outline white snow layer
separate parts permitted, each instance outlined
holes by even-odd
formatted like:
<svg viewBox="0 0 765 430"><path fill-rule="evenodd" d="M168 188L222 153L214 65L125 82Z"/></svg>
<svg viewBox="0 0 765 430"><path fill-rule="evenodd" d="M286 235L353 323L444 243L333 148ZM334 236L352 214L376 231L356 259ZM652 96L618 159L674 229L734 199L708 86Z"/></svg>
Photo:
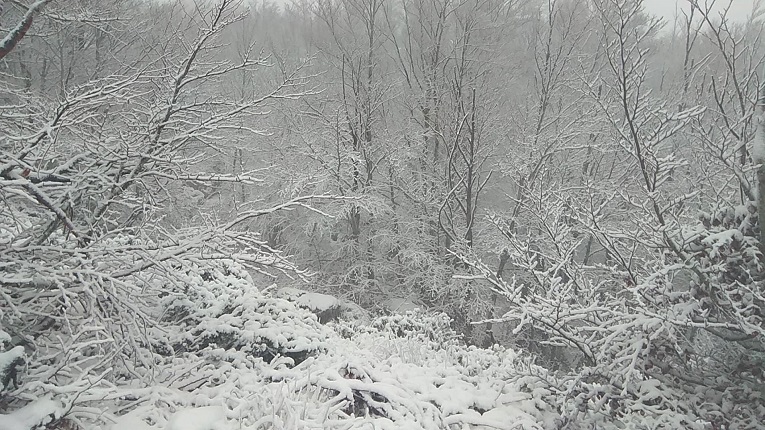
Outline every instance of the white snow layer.
<svg viewBox="0 0 765 430"><path fill-rule="evenodd" d="M41 426L47 424L61 416L63 409L61 405L49 399L42 399L31 403L7 415L0 414L0 429L5 430L27 430L39 428Z"/></svg>
<svg viewBox="0 0 765 430"><path fill-rule="evenodd" d="M331 309L336 308L340 305L338 299L332 296L318 293L312 293L293 288L286 287L280 289L277 295L293 302L300 306L315 312L323 312Z"/></svg>
<svg viewBox="0 0 765 430"><path fill-rule="evenodd" d="M165 430L225 430L229 427L226 425L226 409L222 406L208 406L197 408L179 410L171 417Z"/></svg>

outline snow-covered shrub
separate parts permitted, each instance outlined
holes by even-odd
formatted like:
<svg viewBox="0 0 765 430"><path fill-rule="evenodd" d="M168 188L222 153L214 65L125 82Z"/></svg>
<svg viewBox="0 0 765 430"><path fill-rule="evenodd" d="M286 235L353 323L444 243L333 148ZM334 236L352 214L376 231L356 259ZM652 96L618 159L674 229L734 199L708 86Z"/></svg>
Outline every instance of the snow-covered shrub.
<svg viewBox="0 0 765 430"><path fill-rule="evenodd" d="M334 297L329 295L311 292L289 287L285 287L278 290L275 295L280 298L286 299L300 307L308 310L317 315L320 322L325 323L339 318L343 312L348 306L341 303L341 301Z"/></svg>
<svg viewBox="0 0 765 430"><path fill-rule="evenodd" d="M529 244L516 239L511 257L514 264L525 269L528 275L505 282L474 257L466 255L465 260L488 280L491 288L502 294L507 311L502 319L514 326L514 333L522 333L526 326L545 334L536 338L537 342L560 348L574 359L554 376L538 380L552 394L548 401L557 407L561 427L574 429L597 427L658 428L756 428L760 416L765 416L762 366L765 334L762 316L765 302L758 244L754 236L757 229L755 211L750 207L723 208L702 216L701 223L665 231L659 237L683 248L640 254L643 263L630 274L602 265L584 266L568 258L576 249L577 243L559 240L553 245L565 251L559 254L545 249L545 261L556 263L543 265L529 255Z"/></svg>
<svg viewBox="0 0 765 430"><path fill-rule="evenodd" d="M284 370L271 374L274 379L293 380L297 386L325 393L333 407L343 418L336 425L345 424L352 428L363 428L364 423L371 423L378 428L401 428L424 429L458 428L541 429L554 423L555 408L539 399L539 389L533 395L522 391L526 370L532 366L511 351L502 348L484 349L452 342L442 346L428 339L428 327L419 332L410 325L406 337L401 337L381 325L377 327L358 324L353 326L352 333L341 321L330 326L343 333L341 337L331 338L332 348L326 353L305 362L288 371ZM415 358L409 354L415 350L419 353Z"/></svg>
<svg viewBox="0 0 765 430"><path fill-rule="evenodd" d="M27 404L21 408L6 415L0 414L0 427L4 430L31 430L43 429L68 430L75 429L78 427L67 427L73 425L67 420L62 418L65 412L65 408L59 403L49 399L40 399Z"/></svg>
<svg viewBox="0 0 765 430"><path fill-rule="evenodd" d="M157 375L162 379L169 375L171 382L148 390L132 390L133 394L142 395L140 403L133 402L130 413L118 418L118 426L111 430L158 430L191 416L202 414L198 423L209 422L207 413L218 416L219 428L229 430L244 428L261 429L284 428L362 429L366 428L427 430L446 429L494 429L539 430L553 427L555 410L539 399L543 390L537 389L525 391L528 384L520 371L528 368L512 352L499 349L488 350L472 347L455 347L455 351L431 350L419 364L407 362L393 353L382 357L367 348L367 341L372 343L384 341L391 335L369 328L368 338L348 341L333 333L328 340L332 348L291 368L278 359L269 364L236 350L237 361L193 367L193 371L179 373L179 369L190 369L191 356L183 357ZM476 370L473 375L467 375L460 361ZM196 386L186 384L204 380Z"/></svg>
<svg viewBox="0 0 765 430"><path fill-rule="evenodd" d="M451 326L452 322L451 318L447 315L443 313L436 313L428 312L424 310L417 309L403 314L396 313L389 315L379 316L371 322L370 326L384 332L387 332L399 337L408 338L414 338L432 342L441 347L445 347L457 340L459 336Z"/></svg>
<svg viewBox="0 0 765 430"><path fill-rule="evenodd" d="M442 313L434 313L418 309L401 314L382 315L372 319L368 322L362 322L354 320L340 320L329 325L337 334L367 350L380 359L395 356L407 363L422 364L436 351L448 351L459 344L460 337L450 325L451 321L448 316Z"/></svg>
<svg viewBox="0 0 765 430"><path fill-rule="evenodd" d="M709 318L732 323L732 329L742 334L751 336L753 340L759 336L761 343L765 337L765 290L760 282L765 275L765 271L762 265L758 239L759 227L755 205L751 202L746 205L718 209L709 214L702 214L700 218L702 224L684 233L693 240L688 247L704 278L692 280L689 286L690 300L694 306L692 310Z"/></svg>
<svg viewBox="0 0 765 430"><path fill-rule="evenodd" d="M674 308L684 313L690 325L696 323L687 332L680 360L690 378L683 382L694 390L693 397L701 415L712 417L716 425L731 428L754 428L765 414L765 308L765 268L762 264L761 244L757 238L760 228L756 206L751 201L744 205L721 207L700 216L700 224L687 229L683 234L691 238L688 250L699 276L693 277L688 284L688 289L669 298L674 304Z"/></svg>
<svg viewBox="0 0 765 430"><path fill-rule="evenodd" d="M17 375L19 368L25 361L25 352L23 346L11 346L11 336L0 327L0 400L2 400L2 394L14 385L18 384Z"/></svg>
<svg viewBox="0 0 765 430"><path fill-rule="evenodd" d="M175 268L180 274L177 283L165 286L166 296L161 299L163 322L168 323L178 338L168 338L168 353L198 352L206 348L242 351L269 361L278 356L288 357L298 363L326 348L326 331L311 312L301 309L285 299L265 297L255 288L248 272L242 267L231 261L219 260L203 268L195 265Z"/></svg>

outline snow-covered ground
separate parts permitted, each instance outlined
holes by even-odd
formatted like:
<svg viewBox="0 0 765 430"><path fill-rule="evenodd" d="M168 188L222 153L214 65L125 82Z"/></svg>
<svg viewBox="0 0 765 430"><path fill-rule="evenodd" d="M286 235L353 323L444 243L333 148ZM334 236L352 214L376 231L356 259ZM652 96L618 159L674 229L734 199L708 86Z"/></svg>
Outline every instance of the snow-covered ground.
<svg viewBox="0 0 765 430"><path fill-rule="evenodd" d="M300 363L292 367L292 360L277 358L268 363L236 351L207 350L208 355L222 358L217 366L206 368L209 382L189 391L166 386L158 386L150 390L154 399L120 417L111 429L116 430L138 429L193 430L336 428L415 429L539 429L553 427L557 415L543 399L550 393L534 387L529 376L535 369L512 352L501 348L487 350L462 346L445 332L435 338L427 327L439 328L445 317L416 312L397 316L376 318L369 326L337 321L312 333L303 333L306 338L322 337L322 348ZM300 294L302 304L308 298Z"/></svg>
<svg viewBox="0 0 765 430"><path fill-rule="evenodd" d="M73 307L69 316L78 334L64 343L56 331L38 334L35 349L21 347L17 331L0 326L0 372L5 413L0 415L0 430L35 430L42 428L108 430L366 429L543 430L562 429L673 428L710 429L710 424L690 410L689 404L706 404L715 399L700 392L688 396L655 379L634 372L632 391L615 392L593 368L584 368L577 373L553 372L534 364L530 355L497 346L485 349L466 345L452 328L450 319L444 314L413 310L385 315L371 315L334 297L291 289L257 289L249 273L234 262L223 261L203 267L191 263L175 266L177 283L146 282L145 296L156 295L143 311L154 320L128 336L122 330L133 321L121 313L122 322L109 327L83 323ZM724 397L718 408L731 411L737 406ZM675 410L656 408L656 404L674 405Z"/></svg>
<svg viewBox="0 0 765 430"><path fill-rule="evenodd" d="M215 269L178 268L183 294L165 288L151 313L159 316L157 326L148 328L143 343L114 350L118 356L86 356L102 350L95 339L62 350L53 340L45 343L49 357L56 357L52 365L39 355L29 356L19 386L5 392L16 401L0 419L1 430L31 430L38 424L71 422L83 428L101 430L161 430L320 429L538 429L554 427L558 415L540 377L547 372L505 348L483 349L465 346L451 328L448 316L415 310L384 316L359 316L360 309L330 296L291 289L273 289L273 296L257 290L248 274L235 265L223 265ZM23 346L0 350L0 365L25 355ZM10 337L1 330L3 343L11 344ZM321 316L332 321L320 323Z"/></svg>

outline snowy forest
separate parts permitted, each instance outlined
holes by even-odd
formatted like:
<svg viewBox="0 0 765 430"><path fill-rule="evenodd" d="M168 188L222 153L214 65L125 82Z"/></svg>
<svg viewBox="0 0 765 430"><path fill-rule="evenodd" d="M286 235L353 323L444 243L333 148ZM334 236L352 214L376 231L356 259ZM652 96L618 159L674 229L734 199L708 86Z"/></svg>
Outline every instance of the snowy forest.
<svg viewBox="0 0 765 430"><path fill-rule="evenodd" d="M735 0L680 0L674 17L657 16L640 0L241 0L0 0L0 430L445 429L449 430L656 429L765 429L765 231L758 222L765 212L765 15L756 6L745 20L730 16Z"/></svg>

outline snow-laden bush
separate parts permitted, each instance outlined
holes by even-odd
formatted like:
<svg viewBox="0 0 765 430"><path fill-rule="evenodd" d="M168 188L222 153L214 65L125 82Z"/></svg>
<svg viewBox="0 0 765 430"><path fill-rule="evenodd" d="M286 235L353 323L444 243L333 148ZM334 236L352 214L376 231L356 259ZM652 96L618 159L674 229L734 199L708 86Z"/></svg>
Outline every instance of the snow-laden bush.
<svg viewBox="0 0 765 430"><path fill-rule="evenodd" d="M221 260L202 268L195 265L175 268L179 274L179 289L172 284L164 287L166 294L160 302L163 323L168 325L164 330L173 330L175 337L163 337L167 354L177 354L187 352L198 352L207 348L242 351L269 361L278 356L288 357L298 363L326 348L325 340L327 333L312 313L298 308L292 303L284 299L265 297L255 288L248 272L231 261Z"/></svg>
<svg viewBox="0 0 765 430"><path fill-rule="evenodd" d="M385 382L407 390L415 403L424 399L435 406L444 425L450 428L485 428L552 428L557 414L554 401L547 404L536 384L529 390L528 375L548 374L545 370L533 365L512 351L499 347L487 349L466 345L458 340L458 335L450 326L451 320L444 314L417 310L398 315L381 316L364 325L341 321L332 327L352 345L362 351L349 365L354 379L367 381L372 384ZM373 401L372 415L379 410L380 400L371 395L356 394L354 398ZM421 405L426 416L429 407ZM425 424L419 423L425 428L430 428Z"/></svg>
<svg viewBox="0 0 765 430"><path fill-rule="evenodd" d="M59 421L65 412L63 405L48 398L33 401L7 415L0 414L0 427L4 430L26 430L39 428ZM6 398L7 393L19 385L21 368L26 361L25 347L18 345L10 348L13 338L0 327L0 405L13 400Z"/></svg>
<svg viewBox="0 0 765 430"><path fill-rule="evenodd" d="M23 346L17 346L9 348L12 339L11 336L0 327L0 396L14 385L17 385L17 375L19 367L25 362L25 352Z"/></svg>
<svg viewBox="0 0 765 430"><path fill-rule="evenodd" d="M642 264L629 273L602 265L583 265L568 257L577 249L578 242L565 234L554 243L561 254L545 249L533 256L528 240L512 238L511 260L527 275L505 281L496 277L493 271L468 254L464 257L477 273L482 273L492 289L503 297L506 312L501 318L513 327L513 334L540 332L535 342L554 347L575 359L554 375L539 380L552 395L548 403L557 404L562 428L688 428L693 429L724 428L757 429L765 412L765 382L762 371L765 330L762 319L765 300L758 243L754 236L757 231L756 212L751 207L721 208L702 216L700 224L662 231L663 239L682 248L641 253Z"/></svg>
<svg viewBox="0 0 765 430"><path fill-rule="evenodd" d="M54 278L59 288L3 287L9 301L0 308L12 329L13 337L3 334L0 358L4 367L0 428L27 430L42 422L85 428L114 420L114 416L171 395L183 399L180 406L191 401L181 394L203 389L214 390L226 379L260 378L257 373L242 376L236 372L254 372L258 363L285 355L290 366L325 348L326 331L311 313L297 308L286 300L265 297L257 289L244 266L231 260L219 259L208 260L176 255L171 264L161 264L118 278L108 275L109 264L117 264L117 260L93 261L74 270L67 259L50 269L65 274L79 270L81 275L67 282L63 277ZM125 249L147 249L156 246L151 240L118 235L99 244L118 255ZM22 372L16 365L26 348L27 363Z"/></svg>
<svg viewBox="0 0 765 430"><path fill-rule="evenodd" d="M329 295L305 291L296 288L286 287L280 289L276 292L276 296L288 300L302 308L310 311L316 315L321 323L325 323L339 318L343 313L347 313L350 309L350 305L341 301L334 297Z"/></svg>
<svg viewBox="0 0 765 430"><path fill-rule="evenodd" d="M434 314L418 309L401 314L395 313L391 315L381 316L372 321L370 326L384 332L388 332L403 338L414 338L431 342L438 347L444 347L454 343L459 336L452 327L452 322L448 315L441 313Z"/></svg>
<svg viewBox="0 0 765 430"><path fill-rule="evenodd" d="M323 428L440 429L534 429L553 428L557 414L554 407L546 402L546 392L535 386L530 389L529 372L545 374L544 370L534 367L511 351L498 348L487 350L451 342L442 345L429 339L433 329L446 321L442 315L417 314L424 319L418 323L396 318L409 331L404 336L390 329L397 322L366 325L341 321L330 325L325 350L293 366L290 359L275 359L268 363L241 350L226 351L209 346L198 354L186 353L167 362L158 376L168 382L149 390L135 390L128 414L119 418L115 429L178 429L176 424L196 415L199 423L210 422L210 417L224 415L226 420L219 420L217 429Z"/></svg>

